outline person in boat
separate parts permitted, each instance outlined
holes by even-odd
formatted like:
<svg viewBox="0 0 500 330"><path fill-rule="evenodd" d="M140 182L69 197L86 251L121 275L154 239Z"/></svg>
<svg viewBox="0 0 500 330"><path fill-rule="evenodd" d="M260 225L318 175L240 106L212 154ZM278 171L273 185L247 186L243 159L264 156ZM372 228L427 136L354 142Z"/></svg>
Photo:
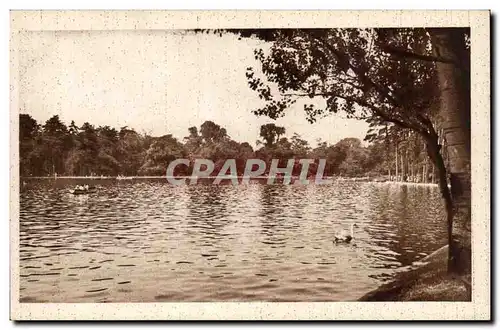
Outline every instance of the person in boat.
<svg viewBox="0 0 500 330"><path fill-rule="evenodd" d="M87 184L85 184L84 189L88 191L89 189L89 185Z"/></svg>

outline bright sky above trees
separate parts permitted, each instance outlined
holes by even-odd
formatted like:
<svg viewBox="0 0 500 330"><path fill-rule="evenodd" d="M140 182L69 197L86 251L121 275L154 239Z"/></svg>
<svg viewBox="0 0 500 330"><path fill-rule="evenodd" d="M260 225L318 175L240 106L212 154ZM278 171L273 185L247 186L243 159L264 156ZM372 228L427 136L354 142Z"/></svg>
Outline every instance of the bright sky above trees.
<svg viewBox="0 0 500 330"><path fill-rule="evenodd" d="M258 95L248 87L245 71L248 66L259 67L253 56L253 48L262 47L262 41L245 38L240 40L234 35L193 34L184 32L160 31L76 32L32 32L24 34L21 40L19 71L20 77L20 112L32 115L40 124L57 113L65 123L74 120L77 125L81 125L86 121L99 125L109 125L115 127L129 126L139 131L158 136L170 133L180 139L188 135L187 127L198 126L206 120L211 120L226 128L230 137L237 141L249 141L254 147L259 134L260 125L273 121L265 117L258 118L250 112L263 104ZM362 122L344 119L338 114L311 124L306 122L302 104L297 102L284 118L280 118L275 123L286 128L287 136L297 132L313 146L318 138L334 143L345 137L357 137L363 140L368 126Z"/></svg>

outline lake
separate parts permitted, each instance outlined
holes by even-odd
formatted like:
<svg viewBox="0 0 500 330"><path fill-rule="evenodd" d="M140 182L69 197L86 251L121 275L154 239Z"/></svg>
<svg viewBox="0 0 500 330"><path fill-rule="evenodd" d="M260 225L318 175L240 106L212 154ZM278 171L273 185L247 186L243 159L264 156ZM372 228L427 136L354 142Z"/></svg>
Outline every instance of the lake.
<svg viewBox="0 0 500 330"><path fill-rule="evenodd" d="M98 189L93 195L73 195L68 192L76 183L85 183L85 180L53 179L38 180L30 179L20 189L20 302L138 302L223 301L346 301L355 300L389 280L415 262L446 244L446 226L438 187L384 183L338 181L324 185L268 185L257 183L236 186L203 184L174 186L164 180L87 180ZM336 230L349 227L354 221L357 225L351 244L334 244L333 239Z"/></svg>

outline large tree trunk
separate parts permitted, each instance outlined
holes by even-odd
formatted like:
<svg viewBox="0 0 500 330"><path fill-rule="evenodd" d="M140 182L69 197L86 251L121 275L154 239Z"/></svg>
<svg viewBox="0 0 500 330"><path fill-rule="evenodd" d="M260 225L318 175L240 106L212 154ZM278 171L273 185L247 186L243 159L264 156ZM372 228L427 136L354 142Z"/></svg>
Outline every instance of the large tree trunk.
<svg viewBox="0 0 500 330"><path fill-rule="evenodd" d="M436 62L441 97L440 102L440 113L442 126L447 146L446 150L448 158L449 176L453 206L453 219L452 238L450 243L451 259L451 270L456 273L465 274L471 274L471 194L470 141L470 84L469 53L465 45L465 29L431 29L430 31L435 55L453 60L455 64Z"/></svg>

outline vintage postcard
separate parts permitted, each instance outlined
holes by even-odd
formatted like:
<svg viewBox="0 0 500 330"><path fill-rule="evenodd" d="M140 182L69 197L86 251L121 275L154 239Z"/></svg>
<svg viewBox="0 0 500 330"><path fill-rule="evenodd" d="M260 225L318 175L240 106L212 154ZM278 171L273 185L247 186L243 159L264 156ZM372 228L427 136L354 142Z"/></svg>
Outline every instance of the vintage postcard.
<svg viewBox="0 0 500 330"><path fill-rule="evenodd" d="M10 71L11 157L11 320L490 320L490 11L11 11Z"/></svg>

